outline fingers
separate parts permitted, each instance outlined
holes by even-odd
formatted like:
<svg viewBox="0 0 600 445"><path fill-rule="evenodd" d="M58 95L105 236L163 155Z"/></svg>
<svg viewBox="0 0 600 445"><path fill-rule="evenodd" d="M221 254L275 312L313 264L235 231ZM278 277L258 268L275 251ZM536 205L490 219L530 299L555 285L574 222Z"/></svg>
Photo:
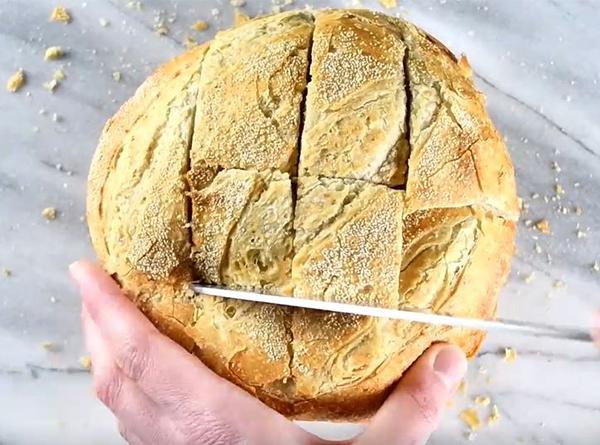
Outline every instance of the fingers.
<svg viewBox="0 0 600 445"><path fill-rule="evenodd" d="M382 443L396 445L411 445L424 444L439 423L442 412L466 372L467 365L464 353L456 346L438 344L433 346L418 359L402 378L400 382L378 413L373 418L367 430L356 440L355 445L365 445L375 443Z"/></svg>
<svg viewBox="0 0 600 445"><path fill-rule="evenodd" d="M93 358L93 374L94 386L97 396L121 421L123 425L127 425L127 439L130 443L157 443L155 431L161 431L157 427L162 421L161 415L158 406L145 394L116 366L109 348L87 310L83 305L81 317L87 347Z"/></svg>

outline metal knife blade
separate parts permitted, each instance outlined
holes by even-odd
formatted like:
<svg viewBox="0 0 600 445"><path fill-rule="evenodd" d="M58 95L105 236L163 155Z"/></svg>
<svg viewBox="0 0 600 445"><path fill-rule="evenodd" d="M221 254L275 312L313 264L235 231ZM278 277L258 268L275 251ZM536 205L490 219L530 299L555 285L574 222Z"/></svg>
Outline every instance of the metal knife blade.
<svg viewBox="0 0 600 445"><path fill-rule="evenodd" d="M237 290L197 283L192 283L191 288L197 294L278 305L333 312L399 320L436 325L448 326L489 331L509 331L530 336L593 342L593 339L589 331L581 328L566 326L558 326L545 324L504 319L487 320L461 317L410 310L402 310L381 308L350 304L264 294L255 292Z"/></svg>

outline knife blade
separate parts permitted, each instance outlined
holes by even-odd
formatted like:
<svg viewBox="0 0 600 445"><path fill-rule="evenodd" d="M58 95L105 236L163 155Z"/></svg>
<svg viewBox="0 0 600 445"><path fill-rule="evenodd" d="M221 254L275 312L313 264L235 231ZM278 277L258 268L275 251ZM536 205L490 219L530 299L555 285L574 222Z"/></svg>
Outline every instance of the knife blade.
<svg viewBox="0 0 600 445"><path fill-rule="evenodd" d="M349 314L407 321L442 326L446 326L489 331L506 331L529 336L571 340L587 342L593 342L593 338L588 330L576 327L566 326L560 326L499 318L494 320L459 317L448 315L406 309L400 310L334 302L265 294L255 292L238 290L215 286L210 286L195 282L190 285L196 294L285 306Z"/></svg>

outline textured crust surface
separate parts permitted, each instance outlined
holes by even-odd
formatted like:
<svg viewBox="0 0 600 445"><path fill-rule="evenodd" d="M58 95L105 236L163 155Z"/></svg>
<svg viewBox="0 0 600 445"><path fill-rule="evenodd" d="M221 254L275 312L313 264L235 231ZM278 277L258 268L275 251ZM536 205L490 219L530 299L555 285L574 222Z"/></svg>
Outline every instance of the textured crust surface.
<svg viewBox="0 0 600 445"><path fill-rule="evenodd" d="M405 47L398 28L390 23L382 16L364 11L333 11L321 13L317 16L313 41L311 67L311 81L308 87L307 103L300 164L301 174L332 177L361 179L393 185L404 184L409 150L405 127L406 103L403 66Z"/></svg>
<svg viewBox="0 0 600 445"><path fill-rule="evenodd" d="M237 28L218 34L212 43L203 65L192 153L192 162L194 166L204 161L207 165L228 168L251 168L259 170L275 168L287 173L296 167L300 118L300 105L306 84L306 75L308 68L308 53L313 26L312 16L299 12L290 12L251 21Z"/></svg>
<svg viewBox="0 0 600 445"><path fill-rule="evenodd" d="M486 115L482 96L474 89L465 61L457 61L441 44L406 22L363 11L330 11L314 13L286 13L252 21L219 35L210 45L196 48L160 68L106 125L89 172L88 225L99 260L160 330L200 358L207 366L287 416L305 419L355 420L367 417L378 408L402 373L434 342L451 341L473 356L484 336L481 332L302 310L294 310L191 294L185 285L192 280L291 295L487 318L494 316L498 292L508 275L513 249L517 211L513 169L502 140ZM312 80L305 92L309 62Z"/></svg>

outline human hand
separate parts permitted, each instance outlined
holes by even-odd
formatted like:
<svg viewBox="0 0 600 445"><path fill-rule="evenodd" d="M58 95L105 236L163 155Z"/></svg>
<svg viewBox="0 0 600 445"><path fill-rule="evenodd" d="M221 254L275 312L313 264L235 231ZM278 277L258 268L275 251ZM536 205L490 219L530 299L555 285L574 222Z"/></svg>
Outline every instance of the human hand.
<svg viewBox="0 0 600 445"><path fill-rule="evenodd" d="M161 334L123 294L117 284L98 267L88 262L76 262L70 266L70 272L82 295L82 324L87 346L92 358L94 384L97 396L118 418L121 435L132 445L207 445L220 444L269 445L273 444L308 445L323 445L328 443L305 431L231 383L219 377L177 344ZM371 420L366 430L356 438L343 444L362 445L380 443L395 445L415 445L425 443L440 421L441 414L466 370L466 360L461 350L455 346L436 344L424 353L406 373L380 410Z"/></svg>

